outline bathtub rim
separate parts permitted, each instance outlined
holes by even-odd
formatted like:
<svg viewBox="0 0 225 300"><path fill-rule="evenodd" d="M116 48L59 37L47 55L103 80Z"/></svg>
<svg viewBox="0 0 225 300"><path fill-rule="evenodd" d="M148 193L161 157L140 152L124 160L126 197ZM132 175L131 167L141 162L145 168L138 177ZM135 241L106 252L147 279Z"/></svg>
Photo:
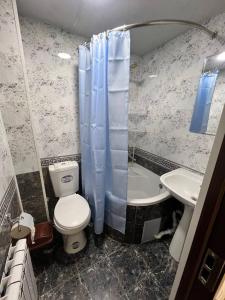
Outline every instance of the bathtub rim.
<svg viewBox="0 0 225 300"><path fill-rule="evenodd" d="M164 191L164 192L155 196L146 198L131 199L127 199L127 205L132 206L148 206L157 204L162 202L172 197L170 193L168 191Z"/></svg>
<svg viewBox="0 0 225 300"><path fill-rule="evenodd" d="M132 206L148 206L157 204L162 202L172 197L171 193L167 190L166 189L161 193L157 194L154 196L153 196L142 198L129 199L127 196L127 205ZM139 164L135 162L136 163L130 164L131 169L132 168L137 168L139 175L143 176L144 177L148 177L148 172L152 173L159 178L160 178L160 176L152 171ZM160 184L160 179L159 182Z"/></svg>

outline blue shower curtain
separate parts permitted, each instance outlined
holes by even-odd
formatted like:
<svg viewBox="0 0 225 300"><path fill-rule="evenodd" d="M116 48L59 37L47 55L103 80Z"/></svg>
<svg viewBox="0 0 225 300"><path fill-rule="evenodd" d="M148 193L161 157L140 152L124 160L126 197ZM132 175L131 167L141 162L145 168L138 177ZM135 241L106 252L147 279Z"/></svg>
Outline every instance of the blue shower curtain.
<svg viewBox="0 0 225 300"><path fill-rule="evenodd" d="M110 32L107 37L106 33L102 33L93 37L90 46L90 50L84 46L79 46L79 92L80 114L80 133L81 149L82 183L83 194L90 204L96 234L101 234L103 231L104 222L113 228L123 233L125 232L126 214L127 190L128 150L128 103L129 81L130 49L130 36L129 32Z"/></svg>

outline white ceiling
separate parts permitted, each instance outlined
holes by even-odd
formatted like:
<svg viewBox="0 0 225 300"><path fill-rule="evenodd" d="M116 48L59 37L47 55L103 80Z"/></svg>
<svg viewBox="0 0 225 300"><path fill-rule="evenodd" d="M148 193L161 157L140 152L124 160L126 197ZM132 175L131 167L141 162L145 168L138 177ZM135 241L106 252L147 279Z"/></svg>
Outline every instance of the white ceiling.
<svg viewBox="0 0 225 300"><path fill-rule="evenodd" d="M207 20L209 18L225 11L225 0L17 0L19 13L22 15L36 18L61 27L69 31L85 37L89 37L97 33L125 24L137 22L142 22L147 20L167 18L184 19L200 22ZM135 29L131 30L131 52L137 54L142 55L159 46L188 28L189 27L171 25L169 26L151 27Z"/></svg>

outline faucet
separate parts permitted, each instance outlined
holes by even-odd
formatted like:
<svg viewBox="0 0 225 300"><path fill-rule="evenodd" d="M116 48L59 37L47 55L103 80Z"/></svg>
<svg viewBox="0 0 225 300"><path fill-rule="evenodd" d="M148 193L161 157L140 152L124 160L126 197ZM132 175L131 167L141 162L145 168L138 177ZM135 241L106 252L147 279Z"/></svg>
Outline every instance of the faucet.
<svg viewBox="0 0 225 300"><path fill-rule="evenodd" d="M132 155L128 153L128 157L130 158L132 162L135 162L137 160L135 159L133 153Z"/></svg>
<svg viewBox="0 0 225 300"><path fill-rule="evenodd" d="M131 152L130 154L128 150L128 158L130 158L132 163L132 167L133 165L133 164L136 160L134 157L135 152L135 148L133 146L132 148L132 154Z"/></svg>

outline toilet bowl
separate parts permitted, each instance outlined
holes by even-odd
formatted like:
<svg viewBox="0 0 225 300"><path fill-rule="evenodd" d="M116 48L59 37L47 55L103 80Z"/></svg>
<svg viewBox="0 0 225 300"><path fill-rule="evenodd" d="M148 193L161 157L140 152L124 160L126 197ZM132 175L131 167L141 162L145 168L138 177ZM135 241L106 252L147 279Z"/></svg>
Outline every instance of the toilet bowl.
<svg viewBox="0 0 225 300"><path fill-rule="evenodd" d="M70 254L80 252L85 246L86 244L86 236L84 232L84 228L89 224L91 215L89 206L87 202L84 198L77 194L73 194L68 196L60 198L57 203L54 212L54 223L57 230L62 234L64 243L64 251Z"/></svg>
<svg viewBox="0 0 225 300"><path fill-rule="evenodd" d="M85 246L87 241L84 229L90 221L91 213L88 203L85 198L76 193L79 188L79 167L77 162L71 161L67 161L53 164L49 166L50 177L52 182L55 194L59 199L55 207L54 214L54 224L57 231L61 233L63 238L64 244L64 250L69 254L77 253L82 250Z"/></svg>

